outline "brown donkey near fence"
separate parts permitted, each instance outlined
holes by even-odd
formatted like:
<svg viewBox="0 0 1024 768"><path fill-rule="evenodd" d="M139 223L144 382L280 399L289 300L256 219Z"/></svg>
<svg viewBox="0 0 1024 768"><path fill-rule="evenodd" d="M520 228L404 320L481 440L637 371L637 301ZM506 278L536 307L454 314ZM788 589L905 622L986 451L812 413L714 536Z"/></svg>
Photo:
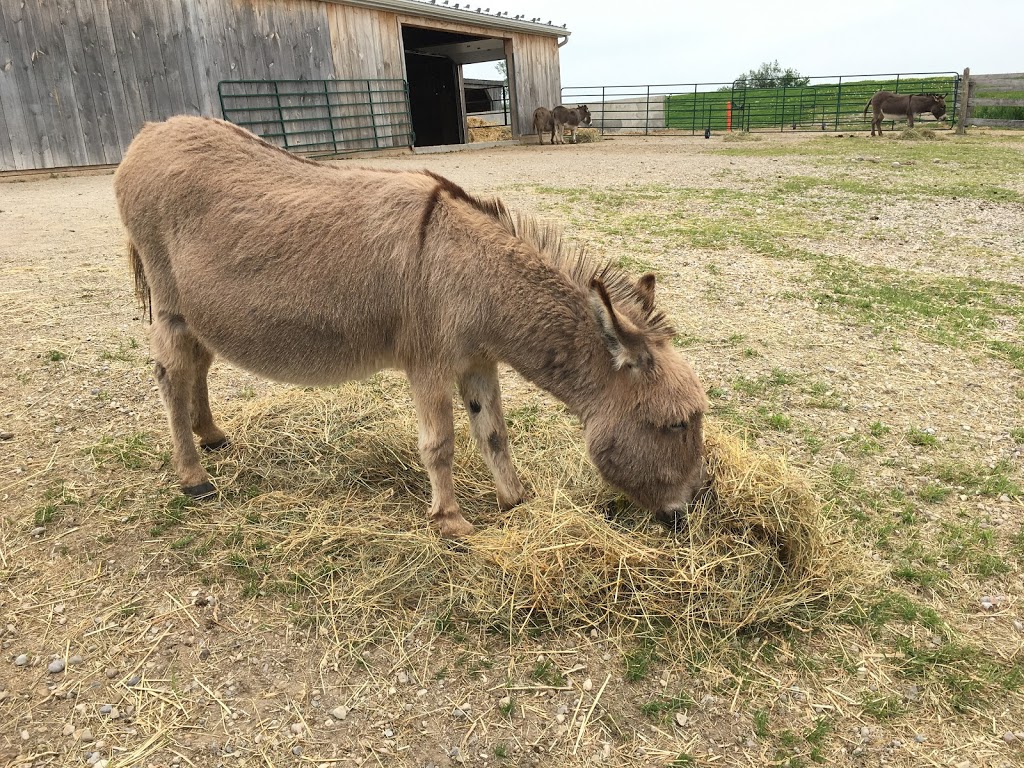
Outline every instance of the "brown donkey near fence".
<svg viewBox="0 0 1024 768"><path fill-rule="evenodd" d="M473 527L460 513L452 478L454 439L452 385L456 382L470 418L471 430L496 483L498 503L505 509L522 501L525 491L510 460L496 365L502 361L561 400L581 419L589 454L603 476L665 522L675 521L704 483L702 419L708 402L695 374L672 345L673 331L655 305L655 279L649 273L634 283L615 270L597 268L584 255L564 245L555 231L525 218L513 218L499 201L477 199L449 180L428 172L392 172L336 167L294 157L234 125L209 118L181 117L143 127L116 172L114 185L139 294L151 317L151 350L173 440L174 465L185 493L199 498L216 493L191 437L210 450L226 445L228 439L211 416L206 377L215 355L270 379L304 385L332 385L389 367L402 369L409 379L419 422L419 448L432 485L431 520L443 536L466 536Z"/></svg>

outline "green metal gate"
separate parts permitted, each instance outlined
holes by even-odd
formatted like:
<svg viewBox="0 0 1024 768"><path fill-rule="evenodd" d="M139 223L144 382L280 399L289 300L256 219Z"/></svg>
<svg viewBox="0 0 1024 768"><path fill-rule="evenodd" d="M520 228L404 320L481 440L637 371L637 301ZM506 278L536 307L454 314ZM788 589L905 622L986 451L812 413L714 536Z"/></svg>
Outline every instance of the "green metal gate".
<svg viewBox="0 0 1024 768"><path fill-rule="evenodd" d="M249 130L270 142L287 150L312 156L326 157L361 151L413 146L414 140L407 83L399 79L353 79L349 80L239 80L218 82L218 93L223 118Z"/></svg>

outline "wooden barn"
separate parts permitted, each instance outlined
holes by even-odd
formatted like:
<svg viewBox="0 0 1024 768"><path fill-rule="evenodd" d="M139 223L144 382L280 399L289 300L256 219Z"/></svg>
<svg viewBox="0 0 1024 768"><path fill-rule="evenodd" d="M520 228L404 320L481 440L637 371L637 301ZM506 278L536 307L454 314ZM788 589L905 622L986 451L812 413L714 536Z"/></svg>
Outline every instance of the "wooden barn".
<svg viewBox="0 0 1024 768"><path fill-rule="evenodd" d="M563 27L439 0L1 0L0 5L0 171L116 164L142 123L184 113L222 117L238 123L291 150L324 155L379 148L466 143L466 92L463 82L464 64L504 60L507 66L509 119L514 135L529 133L533 109L558 103L560 91L559 50L570 34Z"/></svg>

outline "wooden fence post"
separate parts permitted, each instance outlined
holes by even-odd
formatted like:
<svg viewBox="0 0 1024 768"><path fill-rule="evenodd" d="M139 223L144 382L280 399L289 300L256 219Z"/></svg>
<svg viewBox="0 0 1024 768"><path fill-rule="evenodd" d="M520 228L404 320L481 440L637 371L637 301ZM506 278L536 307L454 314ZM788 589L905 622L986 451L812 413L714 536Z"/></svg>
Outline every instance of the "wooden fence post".
<svg viewBox="0 0 1024 768"><path fill-rule="evenodd" d="M961 100L959 106L959 114L956 132L957 135L965 135L966 123L969 114L970 86L970 67L964 69L963 76L961 82Z"/></svg>

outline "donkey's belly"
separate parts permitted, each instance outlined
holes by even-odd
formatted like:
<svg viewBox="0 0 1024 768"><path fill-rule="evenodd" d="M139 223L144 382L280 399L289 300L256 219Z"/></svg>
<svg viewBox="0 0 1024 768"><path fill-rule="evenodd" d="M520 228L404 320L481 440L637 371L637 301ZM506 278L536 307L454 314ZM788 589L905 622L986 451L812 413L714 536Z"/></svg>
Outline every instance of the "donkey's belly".
<svg viewBox="0 0 1024 768"><path fill-rule="evenodd" d="M194 333L215 353L234 365L275 381L310 386L324 386L366 377L384 368L395 366L394 341L383 325L368 333L365 327L340 328L293 320L262 318L260 323L249 327L254 333L234 324L189 323Z"/></svg>

